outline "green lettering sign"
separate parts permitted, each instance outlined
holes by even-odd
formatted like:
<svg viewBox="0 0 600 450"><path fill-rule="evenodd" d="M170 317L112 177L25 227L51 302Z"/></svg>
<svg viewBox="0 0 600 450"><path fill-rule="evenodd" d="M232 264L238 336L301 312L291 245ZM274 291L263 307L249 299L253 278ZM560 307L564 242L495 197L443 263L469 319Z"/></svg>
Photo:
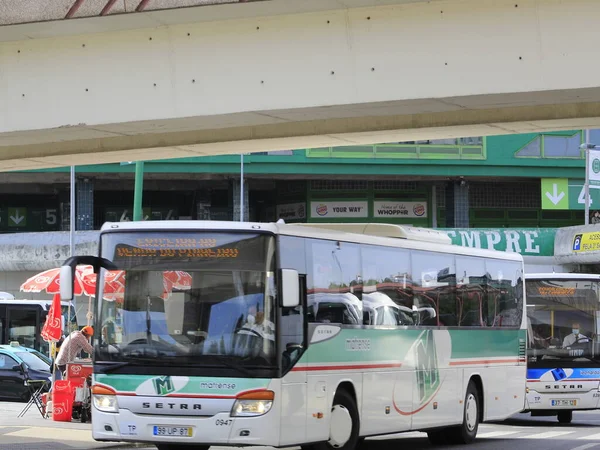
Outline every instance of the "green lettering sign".
<svg viewBox="0 0 600 450"><path fill-rule="evenodd" d="M556 228L503 229L466 229L445 229L439 230L446 232L451 239L452 244L476 248L503 251L519 253L525 256L554 256L554 239L556 232Z"/></svg>

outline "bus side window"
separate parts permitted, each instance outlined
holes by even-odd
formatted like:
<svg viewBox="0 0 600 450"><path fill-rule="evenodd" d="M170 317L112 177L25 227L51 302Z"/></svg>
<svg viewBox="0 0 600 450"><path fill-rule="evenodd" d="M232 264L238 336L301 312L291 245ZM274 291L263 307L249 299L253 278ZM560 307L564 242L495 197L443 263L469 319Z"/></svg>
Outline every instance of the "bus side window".
<svg viewBox="0 0 600 450"><path fill-rule="evenodd" d="M448 314L454 313L453 305L455 296L456 280L455 259L453 255L445 254L439 254L422 251L411 250L412 275L414 295L413 303L417 310L421 325L436 326L447 326L441 318L441 313ZM448 304L451 309L447 311Z"/></svg>
<svg viewBox="0 0 600 450"><path fill-rule="evenodd" d="M310 239L306 241L307 271L307 307L312 308L312 312L309 316L309 321L324 323L337 323L351 325L360 325L363 321L362 300L363 283L361 273L361 261L360 248L357 244L327 240Z"/></svg>
<svg viewBox="0 0 600 450"><path fill-rule="evenodd" d="M504 261L486 260L486 271L489 278L488 294L487 298L488 304L487 320L490 326L501 327L519 327L521 323L523 311L523 285L521 269L519 262L513 261Z"/></svg>

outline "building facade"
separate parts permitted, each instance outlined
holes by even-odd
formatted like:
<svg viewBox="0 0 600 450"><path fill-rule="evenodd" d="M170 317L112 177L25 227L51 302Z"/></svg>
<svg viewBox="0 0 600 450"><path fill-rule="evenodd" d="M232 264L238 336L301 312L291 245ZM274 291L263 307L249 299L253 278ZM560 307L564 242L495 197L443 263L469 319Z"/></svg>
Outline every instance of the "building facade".
<svg viewBox="0 0 600 450"><path fill-rule="evenodd" d="M218 220L238 220L242 202L247 220L270 221L282 218L289 222L344 221L363 221L386 222L432 227L559 227L584 223L582 197L585 161L580 145L585 140L582 130L552 133L514 135L381 145L294 150L245 155L243 159L244 183L240 183L241 159L239 155L145 162L143 205L145 219L164 220L193 219ZM64 231L69 229L69 167L41 171L0 174L0 233ZM76 230L96 230L106 221L132 220L135 166L129 163L77 167L76 202ZM541 180L567 179L570 201L563 209L544 209ZM590 138L600 140L600 130L593 130Z"/></svg>

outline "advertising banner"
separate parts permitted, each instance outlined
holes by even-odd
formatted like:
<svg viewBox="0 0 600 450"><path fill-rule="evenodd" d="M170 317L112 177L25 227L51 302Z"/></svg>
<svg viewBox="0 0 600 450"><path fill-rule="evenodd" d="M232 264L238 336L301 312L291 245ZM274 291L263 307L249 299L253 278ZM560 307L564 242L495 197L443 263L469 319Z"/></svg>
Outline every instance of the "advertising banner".
<svg viewBox="0 0 600 450"><path fill-rule="evenodd" d="M368 201L313 201L311 204L311 210L310 214L311 218L316 219L343 218L368 218Z"/></svg>
<svg viewBox="0 0 600 450"><path fill-rule="evenodd" d="M374 218L381 218L402 217L409 218L427 218L427 202L409 202L387 201L374 201Z"/></svg>
<svg viewBox="0 0 600 450"><path fill-rule="evenodd" d="M276 214L278 219L289 220L301 220L306 218L306 205L303 201L298 203L291 203L287 204L277 205L276 210Z"/></svg>
<svg viewBox="0 0 600 450"><path fill-rule="evenodd" d="M445 232L451 239L453 244L475 248L512 252L518 253L529 256L554 256L554 240L556 233L556 228L493 229L439 229Z"/></svg>

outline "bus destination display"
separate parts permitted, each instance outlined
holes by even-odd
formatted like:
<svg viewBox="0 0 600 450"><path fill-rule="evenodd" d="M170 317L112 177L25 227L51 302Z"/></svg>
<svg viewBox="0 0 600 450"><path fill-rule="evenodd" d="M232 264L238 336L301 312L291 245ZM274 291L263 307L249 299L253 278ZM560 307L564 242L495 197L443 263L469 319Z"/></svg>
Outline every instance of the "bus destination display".
<svg viewBox="0 0 600 450"><path fill-rule="evenodd" d="M238 258L240 251L236 246L237 242L232 245L224 245L218 246L217 239L211 238L138 238L133 245L123 244L117 244L115 254L116 258L152 258L167 259L196 258L200 259L211 258Z"/></svg>

